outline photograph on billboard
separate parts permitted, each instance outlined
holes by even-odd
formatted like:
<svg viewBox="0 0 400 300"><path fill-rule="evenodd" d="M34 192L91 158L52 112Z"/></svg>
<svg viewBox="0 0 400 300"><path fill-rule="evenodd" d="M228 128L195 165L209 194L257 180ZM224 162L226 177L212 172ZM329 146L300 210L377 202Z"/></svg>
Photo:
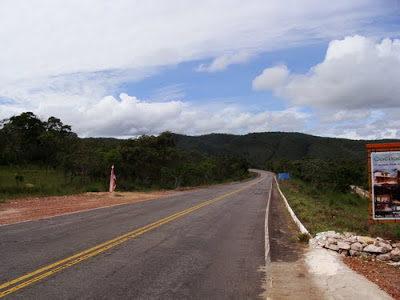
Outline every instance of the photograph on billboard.
<svg viewBox="0 0 400 300"><path fill-rule="evenodd" d="M371 169L371 181L372 215L373 220L390 220L395 221L400 220L400 151L389 151L387 152L372 152L370 157Z"/></svg>

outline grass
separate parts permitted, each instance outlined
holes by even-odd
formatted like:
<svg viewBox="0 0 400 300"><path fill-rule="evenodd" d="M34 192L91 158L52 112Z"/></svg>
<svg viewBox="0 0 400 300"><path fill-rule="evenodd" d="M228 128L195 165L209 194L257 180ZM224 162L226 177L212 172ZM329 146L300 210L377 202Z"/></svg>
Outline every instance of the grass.
<svg viewBox="0 0 400 300"><path fill-rule="evenodd" d="M8 199L14 199L26 197L49 196L75 194L85 192L91 192L104 191L104 184L89 182L91 183L82 182L77 178L74 182L70 183L69 180L66 184L63 173L56 170L41 168L36 166L18 167L0 166L0 202L3 202Z"/></svg>
<svg viewBox="0 0 400 300"><path fill-rule="evenodd" d="M290 237L290 242L295 243L299 243L308 244L310 237L308 234L304 233L300 233L300 234L293 236Z"/></svg>
<svg viewBox="0 0 400 300"><path fill-rule="evenodd" d="M312 188L306 183L292 178L290 181L284 181L280 183L281 190L285 195L295 213L308 230L314 235L318 232L332 230L339 232L354 232L358 234L395 240L400 240L400 223L372 224L369 223L369 200L352 193L335 193L330 191L326 192Z"/></svg>
<svg viewBox="0 0 400 300"><path fill-rule="evenodd" d="M17 166L0 166L0 203L10 199L15 199L29 197L38 197L51 196L68 195L89 192L104 192L108 190L108 182L90 182L89 180L83 181L77 176L71 183L69 178L66 182L62 171L51 169L41 168L37 166L27 166L23 167ZM159 187L141 187L133 181L119 180L117 184L117 189L121 191L134 191L149 192L162 189ZM248 179L256 177L256 173L248 173ZM231 182L238 179L231 179L223 182L224 183ZM215 182L214 184L220 184L221 182Z"/></svg>

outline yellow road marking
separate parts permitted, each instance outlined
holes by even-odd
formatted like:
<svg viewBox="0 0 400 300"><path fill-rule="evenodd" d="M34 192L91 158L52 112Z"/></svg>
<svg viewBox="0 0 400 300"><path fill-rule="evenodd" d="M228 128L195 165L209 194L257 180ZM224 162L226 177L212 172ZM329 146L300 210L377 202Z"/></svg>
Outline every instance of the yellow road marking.
<svg viewBox="0 0 400 300"><path fill-rule="evenodd" d="M103 252L136 237L181 217L189 213L208 205L240 192L260 182L262 180L259 180L249 185L234 191L212 199L157 221L122 235L118 237L81 252L56 262L27 274L13 280L0 285L0 290L4 289L10 286L15 285L16 286L0 292L0 298L12 293L29 285L63 270L80 262ZM25 281L17 285L16 284L22 281Z"/></svg>

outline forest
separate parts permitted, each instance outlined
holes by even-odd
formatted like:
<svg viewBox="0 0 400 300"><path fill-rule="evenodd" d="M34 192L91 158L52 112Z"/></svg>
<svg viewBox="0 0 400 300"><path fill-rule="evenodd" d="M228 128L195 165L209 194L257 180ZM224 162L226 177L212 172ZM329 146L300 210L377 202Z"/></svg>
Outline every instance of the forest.
<svg viewBox="0 0 400 300"><path fill-rule="evenodd" d="M366 144L373 143L396 142L400 140L354 140L339 138L333 138L321 137L300 133L276 132L265 132L263 133L250 133L245 135L213 134L198 136L175 135L176 145L180 150L195 150L211 156L221 156L225 155L246 158L251 167L270 170L276 173L289 172L291 176L306 182L315 188L320 190L346 192L351 184L361 186L368 190L367 154Z"/></svg>
<svg viewBox="0 0 400 300"><path fill-rule="evenodd" d="M249 177L248 168L253 167L278 172L289 172L291 176L306 182L316 189L344 192L353 184L367 188L367 154L365 145L369 143L394 142L399 140L368 141L318 137L300 133L267 132L242 135L214 134L199 136L188 136L164 132L156 136L145 135L135 138L123 140L111 138L79 138L69 125L65 124L55 116L43 121L31 112L25 112L0 122L0 170L4 171L0 179L0 191L6 191L12 175L13 188L24 184L23 174L18 170L37 168L62 175L63 185L83 187L87 190L102 191L106 190L111 165L115 165L119 190L162 189L171 189L189 186L196 186L242 179Z"/></svg>
<svg viewBox="0 0 400 300"><path fill-rule="evenodd" d="M63 172L63 185L78 185L82 186L90 184L97 186L97 190L107 191L107 181L109 177L111 165L115 165L115 170L119 190L162 189L170 189L188 186L196 186L242 179L249 176L248 170L249 166L245 159L237 157L210 157L200 152L177 150L173 134L165 131L157 136L150 136L144 135L134 139L120 140L109 138L80 138L72 131L71 126L63 124L61 120L55 117L51 117L43 121L31 112L25 112L1 122L0 127L0 165L4 171L11 169L17 185L24 182L23 175L18 174L18 170L37 168L51 172ZM0 186L5 193L5 185L1 181L7 181L0 175Z"/></svg>

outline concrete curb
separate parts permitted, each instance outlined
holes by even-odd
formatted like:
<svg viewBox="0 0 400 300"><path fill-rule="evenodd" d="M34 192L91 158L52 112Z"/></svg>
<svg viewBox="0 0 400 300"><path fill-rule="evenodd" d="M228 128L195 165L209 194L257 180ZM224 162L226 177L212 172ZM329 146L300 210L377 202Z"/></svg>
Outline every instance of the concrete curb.
<svg viewBox="0 0 400 300"><path fill-rule="evenodd" d="M270 190L268 198L268 201L266 209L265 220L265 224L264 228L265 232L265 256L266 264L267 266L270 262L270 250L269 239L268 224L269 210L272 192L272 182L271 180Z"/></svg>
<svg viewBox="0 0 400 300"><path fill-rule="evenodd" d="M293 220L298 227L302 234L303 233L309 235L311 238L311 235L304 225L301 222L297 217L290 206L286 198L282 192L279 186L279 184L276 178L276 176L274 176L274 177L278 190L279 191L282 198Z"/></svg>
<svg viewBox="0 0 400 300"><path fill-rule="evenodd" d="M272 193L273 183L272 179L271 181L270 188L265 215L264 231L265 241L265 270L264 268L265 274L265 289L266 293L268 293L268 289L272 286L272 279L270 275L269 266L271 262L270 254L269 233L268 229L269 211ZM269 172L270 176L274 176L271 172L270 174ZM269 299L268 297L265 299Z"/></svg>

